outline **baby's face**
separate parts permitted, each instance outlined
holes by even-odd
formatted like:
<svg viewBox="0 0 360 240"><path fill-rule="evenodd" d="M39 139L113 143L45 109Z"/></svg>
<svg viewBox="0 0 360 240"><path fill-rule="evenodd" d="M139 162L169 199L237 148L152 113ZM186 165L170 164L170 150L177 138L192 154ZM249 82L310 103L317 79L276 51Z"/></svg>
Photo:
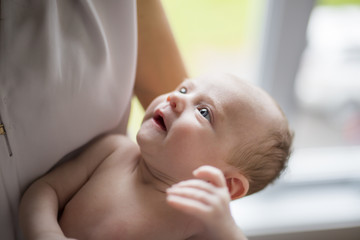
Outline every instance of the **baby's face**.
<svg viewBox="0 0 360 240"><path fill-rule="evenodd" d="M147 162L160 171L167 173L178 180L184 180L192 177L192 171L202 165L210 165L220 168L225 172L229 166L225 161L232 150L239 145L243 145L255 138L259 138L268 126L268 120L264 121L264 117L268 119L272 115L276 116L276 107L264 92L240 80L227 76L220 78L213 78L199 79L194 81L186 80L174 91L157 97L150 105L146 111L143 123L138 133L137 138L143 157Z"/></svg>

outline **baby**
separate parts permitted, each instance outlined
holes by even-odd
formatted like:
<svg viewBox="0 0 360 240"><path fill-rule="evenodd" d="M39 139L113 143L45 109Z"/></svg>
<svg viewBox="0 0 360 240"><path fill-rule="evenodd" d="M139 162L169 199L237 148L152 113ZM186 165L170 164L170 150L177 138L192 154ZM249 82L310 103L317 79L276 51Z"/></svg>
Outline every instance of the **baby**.
<svg viewBox="0 0 360 240"><path fill-rule="evenodd" d="M33 183L25 193L20 206L20 222L23 232L27 239L131 239L163 240L175 239L246 239L232 218L229 207L230 200L234 200L261 190L275 179L285 167L289 155L292 138L286 118L274 100L262 90L232 76L227 75L219 77L209 77L184 81L175 91L157 97L146 110L144 119L137 136L138 146L125 136L111 135L102 137L95 141L79 156L57 167Z"/></svg>

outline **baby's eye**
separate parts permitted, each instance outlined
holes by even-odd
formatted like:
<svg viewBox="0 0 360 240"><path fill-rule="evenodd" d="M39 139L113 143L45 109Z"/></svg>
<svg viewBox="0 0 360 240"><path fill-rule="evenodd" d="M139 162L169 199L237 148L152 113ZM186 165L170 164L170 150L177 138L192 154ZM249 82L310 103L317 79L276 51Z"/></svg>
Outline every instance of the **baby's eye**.
<svg viewBox="0 0 360 240"><path fill-rule="evenodd" d="M185 87L181 87L179 90L180 93L185 94L187 93L187 89Z"/></svg>
<svg viewBox="0 0 360 240"><path fill-rule="evenodd" d="M198 108L198 110L202 116L208 120L210 123L211 121L211 115L209 109L202 107L203 108Z"/></svg>

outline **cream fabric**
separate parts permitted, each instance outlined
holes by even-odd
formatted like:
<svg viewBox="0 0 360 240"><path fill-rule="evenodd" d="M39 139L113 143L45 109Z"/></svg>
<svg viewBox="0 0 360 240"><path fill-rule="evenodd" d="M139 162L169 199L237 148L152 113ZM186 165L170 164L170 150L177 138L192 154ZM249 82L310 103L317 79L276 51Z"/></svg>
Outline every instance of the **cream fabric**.
<svg viewBox="0 0 360 240"><path fill-rule="evenodd" d="M2 240L21 239L16 227L18 206L20 195L30 182L48 170L67 153L77 148L99 134L115 128L122 122L121 130L124 134L127 120L127 112L134 82L136 59L136 0L99 0L95 1L61 0L1 0L1 28L0 117L7 133L7 143L5 135L0 135L0 235ZM8 152L11 147L12 157Z"/></svg>

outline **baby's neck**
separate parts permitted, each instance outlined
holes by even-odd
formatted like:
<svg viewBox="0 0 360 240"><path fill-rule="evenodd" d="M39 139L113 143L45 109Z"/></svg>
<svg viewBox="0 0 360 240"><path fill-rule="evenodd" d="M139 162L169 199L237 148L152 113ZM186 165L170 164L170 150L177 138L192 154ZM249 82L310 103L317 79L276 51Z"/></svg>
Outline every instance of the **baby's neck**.
<svg viewBox="0 0 360 240"><path fill-rule="evenodd" d="M140 156L138 167L139 179L143 184L151 186L156 190L163 193L166 193L166 189L170 187L174 184L178 182L178 181L165 173L158 170L153 167L149 164L141 157Z"/></svg>

